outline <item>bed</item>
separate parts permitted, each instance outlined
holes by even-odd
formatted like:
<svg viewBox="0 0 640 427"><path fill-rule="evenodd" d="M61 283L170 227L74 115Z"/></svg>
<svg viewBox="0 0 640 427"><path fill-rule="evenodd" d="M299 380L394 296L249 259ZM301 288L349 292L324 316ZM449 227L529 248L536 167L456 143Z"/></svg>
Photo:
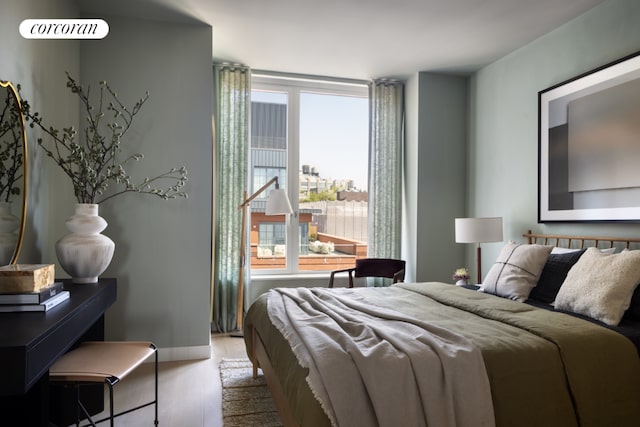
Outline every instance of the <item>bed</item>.
<svg viewBox="0 0 640 427"><path fill-rule="evenodd" d="M536 426L640 426L640 291L636 291L640 273L640 239L538 234L525 232L526 244L508 242L485 277L482 289L435 282L398 284L386 288L324 289L273 290L259 297L246 313L244 334L247 352L254 365L254 374L261 368L285 426L457 425ZM325 316L338 322L327 327Z"/></svg>

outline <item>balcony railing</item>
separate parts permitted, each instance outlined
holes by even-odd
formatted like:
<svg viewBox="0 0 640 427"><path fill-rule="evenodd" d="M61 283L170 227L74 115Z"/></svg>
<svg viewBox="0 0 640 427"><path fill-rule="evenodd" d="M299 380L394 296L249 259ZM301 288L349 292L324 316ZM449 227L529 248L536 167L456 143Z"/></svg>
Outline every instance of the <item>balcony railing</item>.
<svg viewBox="0 0 640 427"><path fill-rule="evenodd" d="M356 240L347 239L322 233L317 233L317 240L323 242L332 242L334 247L333 252L326 254L309 252L309 254L301 254L299 257L299 271L330 271L339 269L350 268L355 265L355 259L366 257L367 249L367 244ZM270 251L271 255L263 256L258 256L258 243L251 243L251 267L255 269L284 269L286 266L286 258L284 254L284 249L276 251Z"/></svg>

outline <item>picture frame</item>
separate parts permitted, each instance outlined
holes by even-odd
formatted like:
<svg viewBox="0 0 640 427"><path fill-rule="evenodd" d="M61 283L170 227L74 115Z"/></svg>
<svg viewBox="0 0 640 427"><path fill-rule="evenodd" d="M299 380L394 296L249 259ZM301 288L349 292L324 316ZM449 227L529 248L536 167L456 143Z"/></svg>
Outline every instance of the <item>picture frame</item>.
<svg viewBox="0 0 640 427"><path fill-rule="evenodd" d="M543 90L538 93L538 222L640 222L640 51Z"/></svg>

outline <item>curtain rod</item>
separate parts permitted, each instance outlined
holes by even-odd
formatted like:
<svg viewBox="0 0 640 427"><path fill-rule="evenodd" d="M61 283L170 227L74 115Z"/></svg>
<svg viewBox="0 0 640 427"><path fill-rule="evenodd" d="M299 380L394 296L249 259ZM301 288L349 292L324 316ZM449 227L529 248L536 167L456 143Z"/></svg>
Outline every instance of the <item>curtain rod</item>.
<svg viewBox="0 0 640 427"><path fill-rule="evenodd" d="M251 68L243 64L226 62L216 63L214 61L213 65L215 69L217 67L221 68L225 68L236 69L243 71L249 71L250 69Z"/></svg>
<svg viewBox="0 0 640 427"><path fill-rule="evenodd" d="M343 78L303 74L281 72L262 70L252 70L252 75L257 77L278 78L282 78L307 81L322 82L355 85L368 85L370 81L366 80Z"/></svg>

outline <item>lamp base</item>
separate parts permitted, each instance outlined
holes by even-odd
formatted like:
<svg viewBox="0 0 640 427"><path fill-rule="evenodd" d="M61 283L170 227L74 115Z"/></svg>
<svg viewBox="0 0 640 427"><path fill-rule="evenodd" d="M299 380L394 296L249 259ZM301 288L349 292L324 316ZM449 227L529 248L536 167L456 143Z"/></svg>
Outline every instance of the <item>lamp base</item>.
<svg viewBox="0 0 640 427"><path fill-rule="evenodd" d="M481 284L482 283L481 264L481 252L480 243L478 243L477 250L477 284Z"/></svg>

